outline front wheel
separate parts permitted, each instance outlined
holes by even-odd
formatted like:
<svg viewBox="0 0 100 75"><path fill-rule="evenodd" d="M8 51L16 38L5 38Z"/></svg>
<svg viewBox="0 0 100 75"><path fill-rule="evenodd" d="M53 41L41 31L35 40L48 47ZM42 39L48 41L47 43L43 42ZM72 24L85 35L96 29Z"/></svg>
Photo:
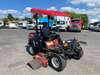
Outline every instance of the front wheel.
<svg viewBox="0 0 100 75"><path fill-rule="evenodd" d="M82 57L84 53L81 47L79 47L75 50L75 54L73 56L74 59L79 60L81 57L82 59Z"/></svg>
<svg viewBox="0 0 100 75"><path fill-rule="evenodd" d="M63 70L64 70L64 69L66 65L66 61L61 55L53 54L49 59L49 66L53 68L55 70L59 72Z"/></svg>
<svg viewBox="0 0 100 75"><path fill-rule="evenodd" d="M26 46L26 50L29 55L33 56L34 54L34 47L30 46Z"/></svg>

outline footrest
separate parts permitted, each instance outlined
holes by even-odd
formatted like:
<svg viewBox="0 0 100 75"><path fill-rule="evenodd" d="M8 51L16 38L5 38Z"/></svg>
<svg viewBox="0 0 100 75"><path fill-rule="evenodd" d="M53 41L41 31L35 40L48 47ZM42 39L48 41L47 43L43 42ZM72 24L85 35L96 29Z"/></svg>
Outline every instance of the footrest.
<svg viewBox="0 0 100 75"><path fill-rule="evenodd" d="M36 70L42 67L42 65L38 60L34 59L30 61L27 63L28 66L34 70Z"/></svg>

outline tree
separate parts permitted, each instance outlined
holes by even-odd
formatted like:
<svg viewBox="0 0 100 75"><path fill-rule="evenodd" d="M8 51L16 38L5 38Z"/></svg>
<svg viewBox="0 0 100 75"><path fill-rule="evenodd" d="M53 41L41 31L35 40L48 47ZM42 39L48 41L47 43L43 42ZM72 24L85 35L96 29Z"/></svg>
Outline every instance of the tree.
<svg viewBox="0 0 100 75"><path fill-rule="evenodd" d="M13 15L9 13L7 16L7 18L11 21L15 20L14 19Z"/></svg>
<svg viewBox="0 0 100 75"><path fill-rule="evenodd" d="M20 20L18 19L20 18L15 18L16 21Z"/></svg>
<svg viewBox="0 0 100 75"><path fill-rule="evenodd" d="M29 24L32 24L32 18L24 17L26 18L22 19L28 21Z"/></svg>
<svg viewBox="0 0 100 75"><path fill-rule="evenodd" d="M8 18L4 18L3 20L4 24L5 27L8 23L9 19Z"/></svg>
<svg viewBox="0 0 100 75"><path fill-rule="evenodd" d="M87 29L88 27L88 20L89 22L88 15L86 14L80 14L80 16L84 23L84 29Z"/></svg>
<svg viewBox="0 0 100 75"><path fill-rule="evenodd" d="M73 12L72 14L71 12L71 18L80 18L80 15Z"/></svg>
<svg viewBox="0 0 100 75"><path fill-rule="evenodd" d="M77 18L78 18L82 20L83 20L84 25L84 29L87 29L88 25L88 15L86 14L79 14L72 12L71 13L71 18L74 18L72 19Z"/></svg>

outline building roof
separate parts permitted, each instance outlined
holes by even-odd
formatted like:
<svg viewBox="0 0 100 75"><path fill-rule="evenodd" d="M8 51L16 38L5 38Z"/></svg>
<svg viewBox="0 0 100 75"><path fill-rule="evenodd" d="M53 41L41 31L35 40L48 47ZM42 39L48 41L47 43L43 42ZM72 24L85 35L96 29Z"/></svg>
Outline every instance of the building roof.
<svg viewBox="0 0 100 75"><path fill-rule="evenodd" d="M68 12L65 13L65 12L56 11L52 10L44 10L35 8L31 8L31 12L34 13L47 15L52 16L70 16L72 15Z"/></svg>

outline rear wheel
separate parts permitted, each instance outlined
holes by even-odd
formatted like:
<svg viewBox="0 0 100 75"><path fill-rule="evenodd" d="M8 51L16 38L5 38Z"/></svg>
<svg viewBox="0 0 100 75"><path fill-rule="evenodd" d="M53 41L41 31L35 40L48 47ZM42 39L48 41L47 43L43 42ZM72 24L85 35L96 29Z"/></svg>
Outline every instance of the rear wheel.
<svg viewBox="0 0 100 75"><path fill-rule="evenodd" d="M64 70L64 69L66 65L66 60L60 55L55 54L53 55L49 58L49 63L50 67L51 67L55 70L59 72L63 70Z"/></svg>
<svg viewBox="0 0 100 75"><path fill-rule="evenodd" d="M73 56L74 59L78 60L82 57L84 53L81 47L77 47L75 51L75 54Z"/></svg>

